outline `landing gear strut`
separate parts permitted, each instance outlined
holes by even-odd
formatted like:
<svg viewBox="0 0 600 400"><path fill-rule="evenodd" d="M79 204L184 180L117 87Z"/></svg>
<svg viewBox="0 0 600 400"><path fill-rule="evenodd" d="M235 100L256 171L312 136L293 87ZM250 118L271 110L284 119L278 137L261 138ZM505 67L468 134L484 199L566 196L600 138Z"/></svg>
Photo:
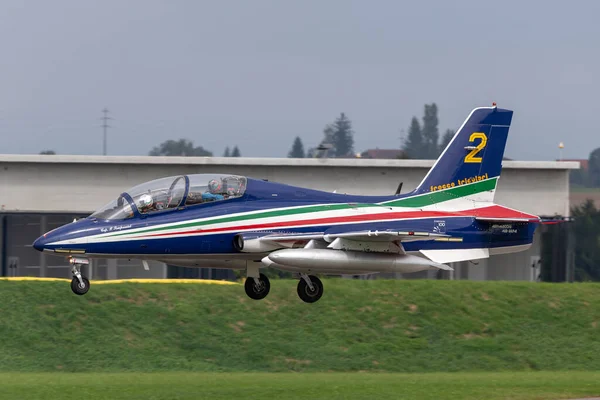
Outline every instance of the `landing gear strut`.
<svg viewBox="0 0 600 400"><path fill-rule="evenodd" d="M80 269L81 265L87 264L90 262L87 260L71 258L70 260L72 267L71 271L73 275L71 283L71 288L73 292L78 295L84 295L89 291L90 287L90 283L87 277L81 274Z"/></svg>
<svg viewBox="0 0 600 400"><path fill-rule="evenodd" d="M318 277L311 275L301 274L301 278L298 283L297 290L298 295L304 302L309 303L313 303L319 300L323 294L323 285L321 281Z"/></svg>
<svg viewBox="0 0 600 400"><path fill-rule="evenodd" d="M248 277L245 282L245 290L247 295L252 299L256 300L260 300L264 298L268 295L270 288L270 283L268 277L260 272L259 278Z"/></svg>

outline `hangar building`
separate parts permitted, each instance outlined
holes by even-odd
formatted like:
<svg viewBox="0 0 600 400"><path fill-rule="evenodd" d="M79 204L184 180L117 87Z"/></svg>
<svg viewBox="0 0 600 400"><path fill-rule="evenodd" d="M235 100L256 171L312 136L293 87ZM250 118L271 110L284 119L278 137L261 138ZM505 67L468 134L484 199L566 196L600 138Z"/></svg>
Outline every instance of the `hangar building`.
<svg viewBox="0 0 600 400"><path fill-rule="evenodd" d="M408 192L417 186L433 164L434 160L327 159L245 158L195 157L14 155L0 155L0 259L2 276L30 276L71 278L70 267L65 258L36 252L32 247L33 241L42 234L54 228L91 213L131 187L160 177L199 173L222 173L242 175L321 190L343 193L378 195L393 194L402 181L402 193ZM503 169L496 195L496 203L541 216L569 216L569 170L579 168L578 162L530 161L503 161ZM496 280L535 280L539 273L540 235L538 228L533 246L526 252L493 256L476 264L470 262L454 263L455 271L442 278L451 279ZM152 263L148 272L137 260L95 260L85 273L92 279L193 277L214 278L232 278L232 272L211 269L193 270ZM404 277L435 277L429 272L404 275Z"/></svg>

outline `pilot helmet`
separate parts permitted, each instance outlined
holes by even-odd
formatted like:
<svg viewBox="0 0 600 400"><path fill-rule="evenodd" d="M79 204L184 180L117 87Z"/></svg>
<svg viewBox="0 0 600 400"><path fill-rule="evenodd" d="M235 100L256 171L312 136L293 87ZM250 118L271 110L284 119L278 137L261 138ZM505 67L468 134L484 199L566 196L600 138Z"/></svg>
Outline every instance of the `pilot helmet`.
<svg viewBox="0 0 600 400"><path fill-rule="evenodd" d="M138 203L138 207L141 209L143 209L149 207L153 204L153 200L151 195L147 194L142 194L144 195L140 196Z"/></svg>
<svg viewBox="0 0 600 400"><path fill-rule="evenodd" d="M208 188L211 193L218 193L221 189L221 183L214 179L211 179L208 184Z"/></svg>

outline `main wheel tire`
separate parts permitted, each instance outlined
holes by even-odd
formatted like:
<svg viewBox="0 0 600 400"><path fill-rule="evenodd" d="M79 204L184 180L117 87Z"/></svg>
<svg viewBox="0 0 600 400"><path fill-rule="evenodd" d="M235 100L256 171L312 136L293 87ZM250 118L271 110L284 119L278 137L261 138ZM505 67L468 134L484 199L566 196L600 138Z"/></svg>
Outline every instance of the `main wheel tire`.
<svg viewBox="0 0 600 400"><path fill-rule="evenodd" d="M308 275L309 278L313 286L313 290L311 290L309 286L305 280L301 278L298 283L297 290L298 295L304 302L309 303L313 303L317 301L322 297L323 293L323 285L320 279L316 276Z"/></svg>
<svg viewBox="0 0 600 400"><path fill-rule="evenodd" d="M270 290L270 283L268 277L260 272L259 279L259 285L257 286L255 282L254 278L248 277L245 282L245 289L246 293L251 299L258 300L264 299L268 294Z"/></svg>
<svg viewBox="0 0 600 400"><path fill-rule="evenodd" d="M73 277L73 278L71 282L71 288L73 292L77 295L83 295L87 293L89 291L90 287L90 283L88 279L84 276L82 276L83 285L80 284L78 279L76 278L78 277Z"/></svg>

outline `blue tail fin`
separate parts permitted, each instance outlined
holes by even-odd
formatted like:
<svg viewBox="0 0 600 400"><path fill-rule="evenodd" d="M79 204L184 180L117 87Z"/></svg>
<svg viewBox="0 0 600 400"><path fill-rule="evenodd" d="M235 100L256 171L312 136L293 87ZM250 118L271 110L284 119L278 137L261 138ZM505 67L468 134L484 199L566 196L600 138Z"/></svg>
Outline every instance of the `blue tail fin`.
<svg viewBox="0 0 600 400"><path fill-rule="evenodd" d="M499 177L501 171L502 161L513 111L504 109L500 109L494 106L477 108L473 110L415 191L415 193L424 193L447 189Z"/></svg>

